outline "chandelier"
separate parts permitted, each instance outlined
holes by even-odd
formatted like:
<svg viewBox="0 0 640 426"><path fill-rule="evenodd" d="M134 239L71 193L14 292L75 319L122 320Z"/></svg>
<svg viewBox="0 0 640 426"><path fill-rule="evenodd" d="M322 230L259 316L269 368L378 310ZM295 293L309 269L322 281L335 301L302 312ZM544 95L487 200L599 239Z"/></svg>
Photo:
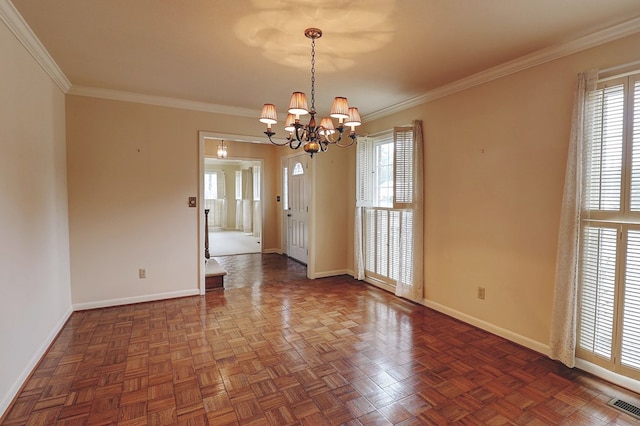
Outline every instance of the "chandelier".
<svg viewBox="0 0 640 426"><path fill-rule="evenodd" d="M288 138L283 142L274 141L272 137L276 135L271 126L277 123L277 115L275 105L271 104L264 104L260 116L259 121L267 125L266 134L272 144L280 146L289 145L291 149L298 149L301 145L305 151L312 156L318 152L326 152L330 143L340 147L348 147L357 141L357 135L354 128L362 124L358 108L348 106L346 97L335 97L330 112L330 117L323 117L318 126L315 119L316 112L315 107L315 40L322 36L322 30L315 28L307 28L304 33L307 38L311 39L311 106L309 110L305 92L293 92L290 102L287 117L285 121L285 131L289 132ZM350 140L346 143L341 143L345 127L349 127L348 136ZM309 124L300 124L300 116L310 114ZM333 118L338 119L338 126L334 127Z"/></svg>
<svg viewBox="0 0 640 426"><path fill-rule="evenodd" d="M225 140L220 140L222 141L218 144L217 151L217 157L221 159L225 159L228 157L227 146L224 141Z"/></svg>

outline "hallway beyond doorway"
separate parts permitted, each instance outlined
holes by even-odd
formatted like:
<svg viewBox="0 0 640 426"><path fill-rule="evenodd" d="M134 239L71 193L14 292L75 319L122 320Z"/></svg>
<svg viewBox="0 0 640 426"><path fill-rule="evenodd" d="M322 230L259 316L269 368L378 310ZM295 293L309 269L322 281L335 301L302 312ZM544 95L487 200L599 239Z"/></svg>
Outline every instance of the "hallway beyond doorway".
<svg viewBox="0 0 640 426"><path fill-rule="evenodd" d="M215 231L213 232L209 232L209 251L211 256L222 256L253 253L260 253L262 247L260 238L254 237L253 235L245 233L241 231Z"/></svg>

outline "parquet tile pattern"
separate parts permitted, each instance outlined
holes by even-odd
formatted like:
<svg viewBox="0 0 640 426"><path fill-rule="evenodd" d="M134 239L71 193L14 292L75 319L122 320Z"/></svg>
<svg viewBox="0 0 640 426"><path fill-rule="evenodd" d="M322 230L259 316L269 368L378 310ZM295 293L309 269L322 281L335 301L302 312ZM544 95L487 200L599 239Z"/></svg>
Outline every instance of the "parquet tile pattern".
<svg viewBox="0 0 640 426"><path fill-rule="evenodd" d="M280 256L255 254L219 260L234 279L232 287L201 296L78 312L74 313L3 419L3 425L342 425L408 425L431 424L493 425L543 425L556 424L579 425L639 424L635 419L606 405L611 396L623 397L632 402L640 403L639 396L561 365L541 355L483 331L345 276L314 280L305 280L303 267Z"/></svg>

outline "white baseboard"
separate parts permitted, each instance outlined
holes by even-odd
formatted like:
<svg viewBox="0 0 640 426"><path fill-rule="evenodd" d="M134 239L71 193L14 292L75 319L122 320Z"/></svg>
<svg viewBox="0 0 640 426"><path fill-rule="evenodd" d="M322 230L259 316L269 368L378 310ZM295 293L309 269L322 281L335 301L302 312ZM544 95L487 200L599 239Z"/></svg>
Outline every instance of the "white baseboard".
<svg viewBox="0 0 640 426"><path fill-rule="evenodd" d="M422 299L421 303L423 305L452 317L504 338L540 353L548 356L549 352L549 346L542 343L500 327L485 321L447 307L426 299Z"/></svg>
<svg viewBox="0 0 640 426"><path fill-rule="evenodd" d="M71 305L69 307L52 329L47 337L31 358L23 370L9 390L2 396L2 400L0 402L0 419L4 414L4 413L38 364L44 355L73 312Z"/></svg>
<svg viewBox="0 0 640 426"><path fill-rule="evenodd" d="M549 346L524 336L518 334L467 314L458 311L429 300L425 299L417 301L417 302L427 307L474 326L499 336L533 350L542 354L548 357L549 351ZM365 279L365 282L382 289L394 293L394 288L380 281L375 280ZM352 271L350 272L353 277Z"/></svg>
<svg viewBox="0 0 640 426"><path fill-rule="evenodd" d="M282 255L283 254L282 250L276 248L272 248L270 249L266 249L262 251L262 253L269 254L273 253Z"/></svg>
<svg viewBox="0 0 640 426"><path fill-rule="evenodd" d="M342 270L326 271L314 273L312 277L309 277L313 279L322 278L348 274L348 271L345 269Z"/></svg>
<svg viewBox="0 0 640 426"><path fill-rule="evenodd" d="M640 381L615 373L590 362L577 358L576 359L576 368L585 371L605 380L622 387L637 393L640 393Z"/></svg>
<svg viewBox="0 0 640 426"><path fill-rule="evenodd" d="M370 277L365 277L363 281L375 287L379 288L392 294L395 294L395 288L392 286L380 280L375 279Z"/></svg>
<svg viewBox="0 0 640 426"><path fill-rule="evenodd" d="M191 296L200 295L200 289L191 289L180 291L145 295L125 298L106 300L91 302L75 304L73 306L74 311L78 311L92 309L145 302L168 299Z"/></svg>
<svg viewBox="0 0 640 426"><path fill-rule="evenodd" d="M549 356L549 346L540 342L533 340L474 317L460 312L423 298L420 304L452 317L519 344L544 355ZM634 392L640 393L640 381L615 373L590 362L576 358L576 368L582 370L602 379ZM368 283L393 293L393 288L384 286L379 283L366 280ZM355 275L350 270L350 275Z"/></svg>

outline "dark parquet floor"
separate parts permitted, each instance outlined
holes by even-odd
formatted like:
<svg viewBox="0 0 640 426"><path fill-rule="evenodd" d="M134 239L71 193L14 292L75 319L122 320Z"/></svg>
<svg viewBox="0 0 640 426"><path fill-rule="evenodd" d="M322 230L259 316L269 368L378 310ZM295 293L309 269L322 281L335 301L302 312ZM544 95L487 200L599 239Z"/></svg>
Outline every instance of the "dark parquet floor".
<svg viewBox="0 0 640 426"><path fill-rule="evenodd" d="M634 418L607 405L614 395L639 404L639 396L575 370L571 370L533 351L345 276L313 280L306 280L304 266L278 255L256 254L216 258L229 272L225 288L200 296L77 312L73 314L1 422L6 425L208 425L389 425L450 424L473 425L584 425L639 424Z"/></svg>

